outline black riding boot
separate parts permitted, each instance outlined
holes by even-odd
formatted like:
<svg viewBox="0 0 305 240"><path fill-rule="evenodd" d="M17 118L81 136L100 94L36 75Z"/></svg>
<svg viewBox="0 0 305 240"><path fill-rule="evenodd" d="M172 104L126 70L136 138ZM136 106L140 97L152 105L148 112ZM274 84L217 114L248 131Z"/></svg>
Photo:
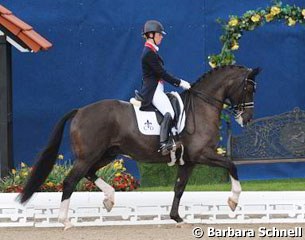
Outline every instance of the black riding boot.
<svg viewBox="0 0 305 240"><path fill-rule="evenodd" d="M167 155L174 145L173 139L169 137L169 134L172 127L172 119L170 113L166 113L164 116L164 117L160 126L161 127L160 132L160 150L162 155Z"/></svg>

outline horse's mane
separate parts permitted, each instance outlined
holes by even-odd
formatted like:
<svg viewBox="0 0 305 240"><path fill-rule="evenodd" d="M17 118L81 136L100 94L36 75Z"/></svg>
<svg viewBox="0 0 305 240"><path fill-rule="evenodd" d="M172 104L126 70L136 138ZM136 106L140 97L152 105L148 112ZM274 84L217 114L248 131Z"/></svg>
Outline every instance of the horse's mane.
<svg viewBox="0 0 305 240"><path fill-rule="evenodd" d="M216 72L220 71L218 70L223 70L229 68L236 68L243 69L246 67L239 65L226 65L222 66L218 66L214 68L213 68L199 77L192 85L193 86L207 79L208 77Z"/></svg>

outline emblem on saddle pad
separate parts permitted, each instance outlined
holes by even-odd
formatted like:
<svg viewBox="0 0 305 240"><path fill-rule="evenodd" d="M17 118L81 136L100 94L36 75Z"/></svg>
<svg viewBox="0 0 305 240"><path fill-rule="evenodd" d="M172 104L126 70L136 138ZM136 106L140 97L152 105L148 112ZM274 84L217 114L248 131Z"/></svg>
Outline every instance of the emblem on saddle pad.
<svg viewBox="0 0 305 240"><path fill-rule="evenodd" d="M154 127L153 127L151 122L148 120L143 124L145 125L144 128L145 132L147 130L154 130Z"/></svg>

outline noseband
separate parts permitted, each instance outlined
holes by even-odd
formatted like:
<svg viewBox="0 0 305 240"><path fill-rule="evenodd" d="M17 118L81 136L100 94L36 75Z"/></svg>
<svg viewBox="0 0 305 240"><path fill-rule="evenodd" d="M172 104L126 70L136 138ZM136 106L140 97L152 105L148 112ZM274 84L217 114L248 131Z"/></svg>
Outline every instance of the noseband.
<svg viewBox="0 0 305 240"><path fill-rule="evenodd" d="M239 118L247 108L254 108L254 101L250 102L246 102L245 97L246 99L246 95L248 83L252 84L254 89L253 92L257 91L256 90L256 85L257 83L253 80L247 77L243 80L242 84L243 84L242 100L241 103L234 105L229 105L232 112L235 118Z"/></svg>

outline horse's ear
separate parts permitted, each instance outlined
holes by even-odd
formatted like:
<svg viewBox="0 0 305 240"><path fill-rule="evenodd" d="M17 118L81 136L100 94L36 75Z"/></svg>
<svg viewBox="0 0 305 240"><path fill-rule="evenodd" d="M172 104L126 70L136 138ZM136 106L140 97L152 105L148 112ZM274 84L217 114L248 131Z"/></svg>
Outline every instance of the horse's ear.
<svg viewBox="0 0 305 240"><path fill-rule="evenodd" d="M263 70L259 67L255 68L254 68L249 75L248 78L252 79L256 79L254 78Z"/></svg>

